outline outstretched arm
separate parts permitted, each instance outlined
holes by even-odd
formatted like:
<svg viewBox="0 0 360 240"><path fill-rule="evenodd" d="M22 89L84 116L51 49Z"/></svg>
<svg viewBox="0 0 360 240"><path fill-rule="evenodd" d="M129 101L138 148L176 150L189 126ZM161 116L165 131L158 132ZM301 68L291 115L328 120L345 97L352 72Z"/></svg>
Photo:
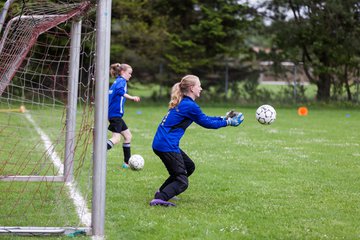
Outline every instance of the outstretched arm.
<svg viewBox="0 0 360 240"><path fill-rule="evenodd" d="M205 128L214 129L215 129L227 126L227 122L226 120L219 117L208 116L202 112L202 111L198 105L197 104L193 104L191 105L191 109L189 112L189 118L199 125Z"/></svg>
<svg viewBox="0 0 360 240"><path fill-rule="evenodd" d="M140 97L136 96L132 96L126 93L125 95L124 93L124 96L125 98L136 102L140 102L141 98L140 100Z"/></svg>

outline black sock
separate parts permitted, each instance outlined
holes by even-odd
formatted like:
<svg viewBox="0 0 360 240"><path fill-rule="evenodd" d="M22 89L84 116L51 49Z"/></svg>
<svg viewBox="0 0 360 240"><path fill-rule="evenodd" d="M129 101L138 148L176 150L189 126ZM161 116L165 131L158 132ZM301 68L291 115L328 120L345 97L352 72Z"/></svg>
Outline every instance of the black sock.
<svg viewBox="0 0 360 240"><path fill-rule="evenodd" d="M109 150L114 146L113 142L109 139L108 141L107 139L107 150Z"/></svg>
<svg viewBox="0 0 360 240"><path fill-rule="evenodd" d="M124 158L124 162L127 163L128 163L129 159L131 155L130 143L123 143L123 148Z"/></svg>

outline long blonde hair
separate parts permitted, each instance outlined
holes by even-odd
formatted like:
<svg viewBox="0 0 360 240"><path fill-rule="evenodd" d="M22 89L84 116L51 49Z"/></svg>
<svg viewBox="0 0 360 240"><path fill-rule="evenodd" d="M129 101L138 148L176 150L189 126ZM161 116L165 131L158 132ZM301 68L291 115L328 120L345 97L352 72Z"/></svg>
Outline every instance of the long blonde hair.
<svg viewBox="0 0 360 240"><path fill-rule="evenodd" d="M121 72L125 71L130 68L133 68L130 65L123 63L122 64L118 63L113 63L115 64L111 64L110 69L110 76L114 78L114 77L122 75L121 74Z"/></svg>
<svg viewBox="0 0 360 240"><path fill-rule="evenodd" d="M189 91L190 87L195 85L198 81L200 81L198 77L194 75L185 75L181 80L181 81L173 85L171 92L171 99L169 103L169 109L176 107L181 101L186 93Z"/></svg>

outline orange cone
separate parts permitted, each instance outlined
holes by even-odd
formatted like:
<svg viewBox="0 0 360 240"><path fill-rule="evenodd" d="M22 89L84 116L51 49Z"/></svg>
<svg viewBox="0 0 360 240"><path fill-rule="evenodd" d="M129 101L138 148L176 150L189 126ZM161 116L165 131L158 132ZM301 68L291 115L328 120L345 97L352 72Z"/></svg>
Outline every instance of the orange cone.
<svg viewBox="0 0 360 240"><path fill-rule="evenodd" d="M307 116L308 115L308 111L307 107L299 107L298 110L298 115L301 116Z"/></svg>

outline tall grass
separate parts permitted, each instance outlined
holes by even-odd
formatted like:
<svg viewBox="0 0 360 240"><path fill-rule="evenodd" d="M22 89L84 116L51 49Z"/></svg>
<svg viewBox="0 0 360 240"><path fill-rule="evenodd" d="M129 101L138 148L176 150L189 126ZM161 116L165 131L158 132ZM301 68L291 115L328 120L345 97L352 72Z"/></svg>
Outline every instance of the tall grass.
<svg viewBox="0 0 360 240"><path fill-rule="evenodd" d="M298 116L295 108L277 108L277 120L273 125L265 126L255 122L255 108L236 109L242 111L246 117L244 123L238 127L228 127L216 130L208 130L194 124L189 127L181 142L181 147L196 162L196 170L190 178L190 187L174 202L178 205L172 208L150 207L149 203L157 189L167 177L166 169L151 149L151 143L158 124L167 110L165 105L160 107L148 107L141 104L128 104L124 118L133 135L132 154L141 154L145 160L145 168L141 171L133 171L121 168L123 156L121 145L117 145L108 153L107 166L106 209L106 221L105 225L106 239L356 239L360 238L360 160L359 123L360 113L357 109L347 110L343 109L309 108L309 116L303 117ZM210 115L223 115L228 109L223 108L203 107L203 111Z"/></svg>

